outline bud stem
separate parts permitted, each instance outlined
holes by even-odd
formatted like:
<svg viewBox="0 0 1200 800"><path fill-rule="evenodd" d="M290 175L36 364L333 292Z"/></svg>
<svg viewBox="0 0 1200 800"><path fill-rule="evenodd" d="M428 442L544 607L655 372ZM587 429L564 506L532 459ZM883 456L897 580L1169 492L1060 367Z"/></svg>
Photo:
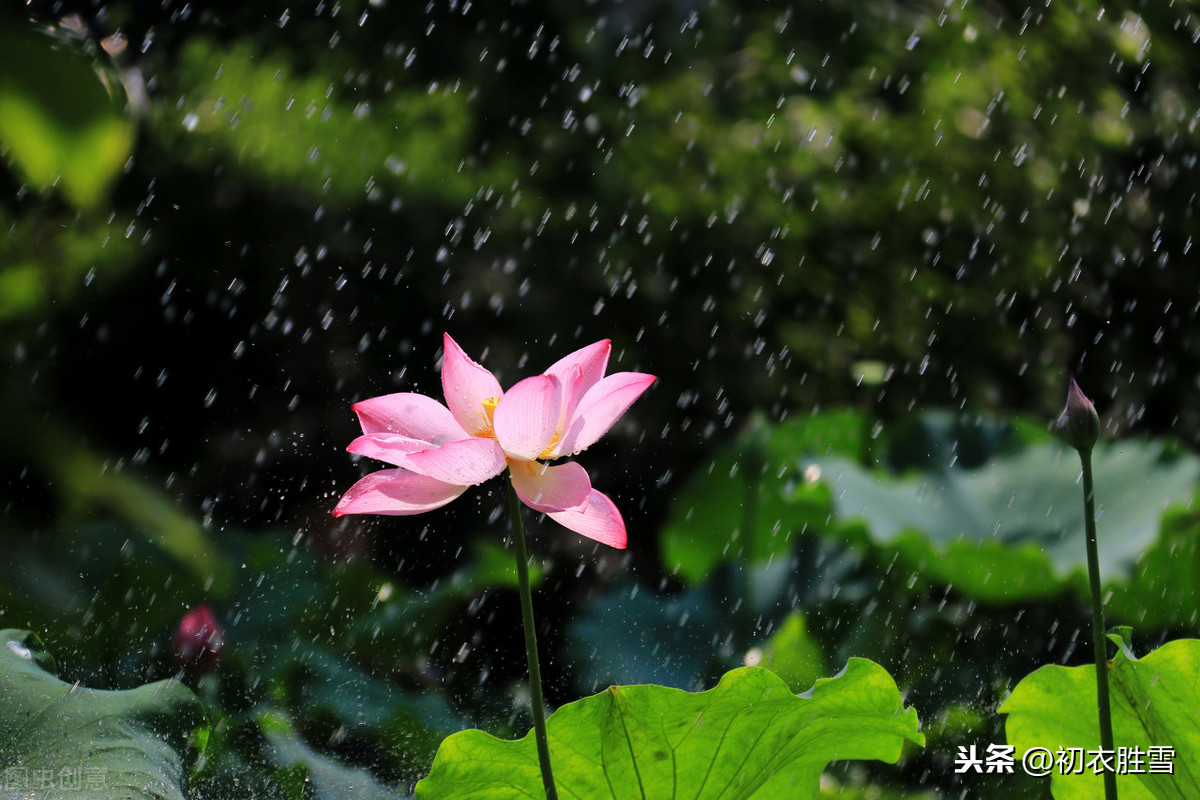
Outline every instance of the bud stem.
<svg viewBox="0 0 1200 800"><path fill-rule="evenodd" d="M1104 622L1095 517L1094 489L1091 457L1092 447L1079 449L1084 493L1086 548L1092 608L1092 621L1096 666L1096 681L1101 749L1115 755L1108 682L1107 641ZM1103 774L1105 800L1117 800L1116 773L1111 769L1104 769Z"/></svg>

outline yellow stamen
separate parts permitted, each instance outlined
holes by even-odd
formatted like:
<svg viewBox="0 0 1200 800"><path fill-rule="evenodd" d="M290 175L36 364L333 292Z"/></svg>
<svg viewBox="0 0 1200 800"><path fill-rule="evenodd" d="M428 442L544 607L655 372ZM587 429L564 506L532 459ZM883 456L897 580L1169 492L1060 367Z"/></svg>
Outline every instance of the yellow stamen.
<svg viewBox="0 0 1200 800"><path fill-rule="evenodd" d="M501 398L497 397L491 397L484 400L482 404L483 408L479 415L483 422L483 427L474 435L478 437L495 439L494 422L493 418L495 409ZM556 430L546 448L535 458L540 459L550 458L553 451L559 441L559 434Z"/></svg>
<svg viewBox="0 0 1200 800"><path fill-rule="evenodd" d="M555 431L548 445L537 457L539 459L543 459L550 458L552 452L559 441L559 435L557 431Z"/></svg>
<svg viewBox="0 0 1200 800"><path fill-rule="evenodd" d="M489 397L482 402L483 410L480 415L484 423L483 428L475 436L495 439L495 434L493 424L493 419L494 411L501 398L499 397Z"/></svg>

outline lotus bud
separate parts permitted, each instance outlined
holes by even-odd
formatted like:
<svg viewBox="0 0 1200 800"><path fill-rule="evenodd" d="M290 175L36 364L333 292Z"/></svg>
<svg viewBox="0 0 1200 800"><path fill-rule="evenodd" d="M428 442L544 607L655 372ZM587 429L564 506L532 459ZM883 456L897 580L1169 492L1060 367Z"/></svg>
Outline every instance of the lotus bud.
<svg viewBox="0 0 1200 800"><path fill-rule="evenodd" d="M1093 404L1083 393L1072 377L1065 408L1055 424L1061 438L1073 448L1079 451L1091 450L1099 438L1100 430L1100 420Z"/></svg>
<svg viewBox="0 0 1200 800"><path fill-rule="evenodd" d="M174 655L176 662L188 672L198 674L214 671L220 662L224 648L224 633L209 606L202 603L184 615L177 628L174 639Z"/></svg>

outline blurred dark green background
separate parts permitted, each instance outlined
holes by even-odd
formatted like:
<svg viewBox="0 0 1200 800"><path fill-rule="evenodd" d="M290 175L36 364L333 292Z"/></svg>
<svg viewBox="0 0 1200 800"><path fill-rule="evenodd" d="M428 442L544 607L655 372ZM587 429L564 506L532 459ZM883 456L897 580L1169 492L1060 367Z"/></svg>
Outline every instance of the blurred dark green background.
<svg viewBox="0 0 1200 800"><path fill-rule="evenodd" d="M1054 418L1072 374L1096 401L1111 434L1168 433L1193 444L1199 439L1200 272L1192 267L1200 111L1200 22L1183 3L1015 2L543 2L41 2L0 7L0 41L13 55L0 64L0 355L4 363L0 434L5 540L51 553L60 531L115 518L161 543L218 597L232 579L204 545L227 531L282 527L333 560L369 552L380 569L421 587L451 572L480 530L505 535L498 483L473 492L442 512L404 519L330 518L335 499L363 472L342 449L357 432L350 403L394 390L441 394L436 366L444 331L509 383L598 338L614 340L613 368L652 372L660 381L584 460L596 485L617 500L631 529L628 554L603 553L549 524L539 526L534 549L563 562L548 591L572 596L621 571L670 589L656 538L677 486L760 411L772 420L850 406L885 424L928 408ZM200 598L182 589L169 613ZM574 583L575 563L597 564Z"/></svg>
<svg viewBox="0 0 1200 800"><path fill-rule="evenodd" d="M805 5L689 3L313 4L30 3L37 20L76 29L104 65L114 93L131 86L135 146L112 163L112 191L81 210L66 192L31 187L11 141L3 208L2 299L7 385L111 457L176 480L171 492L218 520L245 523L325 510L351 473L338 450L353 432L349 401L398 388L438 393L435 365L444 329L509 380L585 342L613 337L620 367L652 371L662 379L609 450L629 457L612 474L654 513L652 482L678 473L757 408L773 416L841 402L872 407L887 418L921 405L1052 414L1075 373L1115 427L1198 435L1193 324L1200 295L1188 258L1193 236L1198 78L1193 21L1184 10L1146 3L1121 14L1096 4L812 2ZM54 90L77 107L90 89L73 81ZM10 9L2 24L12 34L23 20Z"/></svg>

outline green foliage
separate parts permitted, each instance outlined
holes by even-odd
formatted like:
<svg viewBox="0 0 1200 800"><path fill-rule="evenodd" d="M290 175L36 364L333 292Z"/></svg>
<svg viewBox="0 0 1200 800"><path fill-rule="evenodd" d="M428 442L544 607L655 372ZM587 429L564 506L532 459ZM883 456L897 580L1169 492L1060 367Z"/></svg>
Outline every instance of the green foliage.
<svg viewBox="0 0 1200 800"><path fill-rule="evenodd" d="M283 188L296 188L331 201L347 203L390 201L399 189L433 193L469 193L475 186L465 186L457 168L470 131L465 96L451 91L430 91L410 86L384 100L372 90L358 95L359 86L338 86L321 73L301 75L280 55L257 53L247 45L230 48L210 40L190 40L178 63L180 85L188 100L177 108L160 108L163 138L199 158L221 162L231 157L244 175Z"/></svg>
<svg viewBox="0 0 1200 800"><path fill-rule="evenodd" d="M203 697L216 718L196 783L196 800L225 800L236 797L292 798L288 776L298 768L302 783L316 787L316 797L342 797L338 788L353 780L393 794L395 784L414 781L427 770L442 737L473 722L507 732L508 700L484 697L467 713L453 707L447 694L433 691L427 652L472 599L515 582L513 565L499 546L481 545L455 576L420 594L362 561L329 565L297 545L295 534L250 536L226 530L217 541L221 560L242 565L226 594L213 602L225 631L225 661L218 675L205 679ZM55 531L52 559L46 546L14 537L9 544L13 560L0 563L0 608L6 620L38 626L55 645L72 677L121 685L138 675L171 673L170 635L188 606L211 595L164 551L118 525L93 524L77 532ZM367 763L355 763L354 753L373 752ZM316 749L312 743L339 743L339 747Z"/></svg>
<svg viewBox="0 0 1200 800"><path fill-rule="evenodd" d="M991 705L1032 664L1075 659L1074 463L1062 457L1051 517L1018 536L1002 490L984 480L1007 480L1047 442L1043 424L974 425L954 415L895 423L928 406L1047 418L1060 407L1065 367L1079 372L1112 428L1198 440L1197 338L1189 333L1200 272L1183 268L1195 249L1198 68L1195 23L1182 3L944 4L835 0L803 5L709 3L319 4L80 4L34 0L0 12L0 147L12 169L0 169L0 355L13 396L0 399L0 474L6 485L0 608L6 623L41 631L71 677L128 687L170 673L169 630L185 607L207 597L230 627L230 652L211 706L224 712L205 770L218 797L307 798L318 784L313 760L276 758L279 734L390 788L423 773L441 735L469 724L522 729L503 550L470 550L490 511L487 500L431 515L351 564L329 565L302 542L330 537L329 493L349 480L342 446L353 432L348 403L366 394L430 388L442 329L489 349L492 363L540 363L566 341L614 337L616 359L661 379L586 464L630 521L631 551L602 557L547 537L543 617L552 697L633 678L694 689L777 640L774 663L807 640L832 664L861 653L882 662L926 719L945 717L944 746L902 769L902 789L871 773L838 774L838 790L982 796L936 759L996 724ZM1162 633L1195 628L1200 607L1200 515L1182 508L1189 462L1135 443L1123 460L1164 484L1100 497L1110 615ZM116 111L120 92L107 53L130 88L133 111ZM22 33L30 16L55 37Z"/></svg>
<svg viewBox="0 0 1200 800"><path fill-rule="evenodd" d="M230 691L246 698L252 707L269 700L271 709L286 713L311 742L340 741L348 752L358 748L375 750L379 763L373 765L388 775L412 782L427 769L441 738L477 719L488 724L486 703L467 711L454 708L446 694L428 690L434 679L428 673L427 652L438 643L441 630L463 611L470 599L499 586L511 585L516 578L498 565L493 546L481 545L479 556L467 559L455 576L420 594L363 562L329 566L280 536L229 542L247 566L229 604L238 614L227 635L233 651ZM251 688L258 681L265 681L265 687Z"/></svg>
<svg viewBox="0 0 1200 800"><path fill-rule="evenodd" d="M209 538L209 534L194 517L178 508L163 491L132 469L126 470L124 460L106 457L84 441L78 433L58 418L45 419L45 412L36 395L23 394L10 385L0 392L0 411L9 422L0 432L0 448L28 453L29 462L43 483L54 488L59 502L59 522L68 528L74 523L102 517L114 517L123 521L137 537L171 557L197 583L205 583L213 593L219 595L228 591L231 581L231 567Z"/></svg>
<svg viewBox="0 0 1200 800"><path fill-rule="evenodd" d="M4 323L3 336L9 341L20 336L29 324L42 324L57 307L77 301L97 274L116 280L125 277L139 267L139 246L145 235L135 226L113 219L83 218L66 227L49 218L11 215L0 209L0 224L4 224L6 235L0 242L0 322ZM5 406L12 406L11 398L5 397ZM12 416L12 409L6 408L5 414Z"/></svg>
<svg viewBox="0 0 1200 800"><path fill-rule="evenodd" d="M843 538L876 552L885 563L895 558L922 580L944 584L990 603L1054 596L1067 589L1087 593L1078 457L1027 423L970 422L949 415L927 414L881 432L871 466L863 466L856 456L863 446L851 417L837 414L757 427L754 446L762 453L753 469L747 436L732 441L680 491L663 540L664 560L678 565L679 575L693 582L720 560L748 561L779 556L792 534L807 531ZM1158 626L1191 623L1200 601L1194 560L1177 556L1194 548L1195 515L1170 509L1193 500L1200 480L1200 459L1162 441L1102 442L1094 452L1102 578L1115 589L1114 608L1129 619ZM748 519L754 521L750 536L744 535Z"/></svg>
<svg viewBox="0 0 1200 800"><path fill-rule="evenodd" d="M791 551L769 564L741 567L723 563L700 583L683 592L661 595L641 585L624 581L593 600L576 614L569 628L565 651L576 666L573 673L577 688L591 693L608 684L655 683L691 690L707 685L733 666L743 665L752 652L780 658L779 670L794 689L808 688L814 678L824 674L824 659L810 627L788 617L806 610L839 628L838 642L852 638L851 632L876 623L876 616L862 614L862 608L881 588L881 576L862 566L861 559L846 549L808 534L793 538ZM839 655L879 655L881 642L876 635L872 646L840 651Z"/></svg>
<svg viewBox="0 0 1200 800"><path fill-rule="evenodd" d="M696 695L656 686L611 687L608 691L561 707L547 722L556 782L565 795L585 800L669 796L681 798L815 798L820 774L829 761L851 759L898 760L904 741L923 745L915 711L906 708L891 677L873 662L854 658L837 677L821 680L805 695L792 695L784 683L765 669L745 668L730 673L713 689ZM539 796L541 781L532 735L515 742L498 740L477 730L449 736L440 749L429 777L417 785L418 798L495 799Z"/></svg>
<svg viewBox="0 0 1200 800"><path fill-rule="evenodd" d="M69 44L20 26L7 25L0 29L0 49L6 56L0 63L0 153L6 153L23 178L40 191L57 185L69 201L82 210L96 210L104 203L110 186L121 171L131 153L134 135L133 126L110 94L111 86L81 53L73 52ZM15 291L16 273L4 272L7 294Z"/></svg>
<svg viewBox="0 0 1200 800"><path fill-rule="evenodd" d="M1175 507L1166 510L1161 521L1161 536L1137 562L1129 583L1112 583L1107 588L1106 608L1109 618L1130 622L1144 629L1165 628L1175 626L1193 630L1200 619L1200 516L1194 508Z"/></svg>
<svg viewBox="0 0 1200 800"><path fill-rule="evenodd" d="M824 524L830 510L826 491L805 478L798 459L805 454L859 453L864 445L864 417L848 410L792 419L773 425L757 416L740 435L716 453L706 467L696 470L674 496L674 511L660 539L663 562L670 570L689 582L697 582L725 559L755 563L768 561L792 548L793 537Z"/></svg>
<svg viewBox="0 0 1200 800"><path fill-rule="evenodd" d="M165 681L125 691L97 691L61 681L49 672L50 660L31 633L9 629L0 631L0 716L5 722L0 731L0 771L6 775L6 789L56 800L184 800L184 780L196 755L188 740L195 729L204 724L204 710L191 691L178 683Z"/></svg>
<svg viewBox="0 0 1200 800"><path fill-rule="evenodd" d="M1115 746L1119 748L1140 748L1142 774L1117 774L1118 796L1133 799L1191 798L1200 795L1200 715L1195 698L1200 676L1200 640L1186 639L1169 642L1143 657L1137 659L1122 636L1109 635L1119 650L1108 664ZM1089 751L1099 750L1095 667L1090 665L1068 668L1048 664L1022 680L998 710L1007 716L1005 725L1009 744L1015 745L1018 757L1032 747L1082 748L1086 765ZM1102 779L1089 768L1074 774L1055 769L1050 783L1055 800L1081 800L1098 796ZM1172 763L1172 774L1151 773L1147 753L1151 747L1173 747L1173 758L1159 760L1159 770L1165 761Z"/></svg>
<svg viewBox="0 0 1200 800"><path fill-rule="evenodd" d="M871 545L896 554L913 570L985 600L1002 601L1053 594L1067 584L1085 592L1082 501L1076 454L1060 446L1042 445L997 458L976 469L931 470L900 477L866 469L842 459L815 460L834 500L834 514L843 524L858 517L864 525L842 528L870 540ZM1172 452L1160 442L1126 442L1101 444L1092 452L1100 517L1101 577L1106 582L1129 583L1137 560L1159 540L1163 508L1192 500L1200 477L1200 458Z"/></svg>
<svg viewBox="0 0 1200 800"><path fill-rule="evenodd" d="M225 718L218 727L221 733L205 755L204 767L197 772L190 800L233 800L237 798L279 798L289 800L334 800L344 798L371 800L400 800L408 796L384 786L371 772L359 766L348 766L308 745L288 717L277 711L263 711L255 717Z"/></svg>
<svg viewBox="0 0 1200 800"><path fill-rule="evenodd" d="M34 537L8 530L5 534L10 559L0 562L0 606L8 623L39 630L47 647L58 655L64 676L87 683L124 687L140 684L150 674L167 677L170 634L189 604L204 596L204 584L155 546L119 524L93 523L85 526L56 528Z"/></svg>
<svg viewBox="0 0 1200 800"><path fill-rule="evenodd" d="M760 664L774 673L792 689L799 691L811 686L826 673L824 657L821 646L813 637L803 614L794 612L786 617L763 649Z"/></svg>
<svg viewBox="0 0 1200 800"><path fill-rule="evenodd" d="M368 769L347 765L317 750L307 743L285 715L277 711L266 710L256 715L223 718L215 727L215 733L190 784L188 800L239 800L246 797L261 798L265 800L340 800L344 798L371 800L401 800L412 797L383 785Z"/></svg>
<svg viewBox="0 0 1200 800"><path fill-rule="evenodd" d="M314 800L337 800L341 798L351 798L365 800L399 800L410 795L405 795L384 786L368 771L360 767L349 767L316 751L293 732L273 731L266 738L273 748L278 762L291 765L302 777L300 784L310 791Z"/></svg>

